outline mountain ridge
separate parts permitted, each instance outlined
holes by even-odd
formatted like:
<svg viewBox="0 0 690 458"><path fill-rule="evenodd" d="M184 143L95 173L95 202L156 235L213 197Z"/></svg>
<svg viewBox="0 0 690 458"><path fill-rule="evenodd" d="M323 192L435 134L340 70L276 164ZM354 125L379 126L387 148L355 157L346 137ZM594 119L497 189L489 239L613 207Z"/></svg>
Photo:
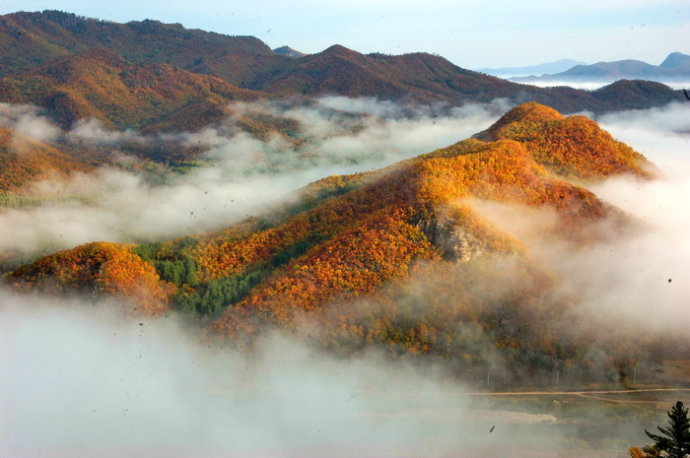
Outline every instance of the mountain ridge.
<svg viewBox="0 0 690 458"><path fill-rule="evenodd" d="M261 95L249 90L239 88L215 77L194 73L165 64L133 65L106 49L87 49L0 80L0 96L3 101L19 104L32 104L46 108L63 127L69 129L78 120L93 118L98 119L107 126L122 129L129 127L142 128L183 107L193 100L201 100L221 108L232 100L256 100ZM183 129L188 126L181 124L176 129Z"/></svg>
<svg viewBox="0 0 690 458"><path fill-rule="evenodd" d="M552 372L554 359L597 373L626 373L625 347L602 339L596 348L610 355L609 359L593 361L587 357L592 336L577 332L559 317L572 311L570 302L543 295L558 283L549 266L535 260L524 242L488 221L474 205L480 201L545 210L554 215L554 225L544 233L582 248L636 227L630 217L598 197L582 185L625 173L643 180L654 178L646 158L601 130L596 123L579 116L566 117L549 107L529 102L509 111L490 127L474 137L376 171L324 178L305 187L290 203L272 213L248 219L223 230L145 244L88 243L35 260L2 276L5 283L19 291L85 295L96 298L117 297L134 313L154 315L176 312L203 329L208 337L230 345L249 346L266 331L277 329L306 336L311 343L345 355L377 346L394 355L424 355L445 360L463 372L485 367L492 354L523 373ZM599 232L604 221L608 233Z"/></svg>
<svg viewBox="0 0 690 458"><path fill-rule="evenodd" d="M529 66L490 68L480 68L475 71L486 73L495 76L504 78L508 77L549 74L561 72L569 69L576 65L586 65L585 62L572 59L560 59L555 61Z"/></svg>
<svg viewBox="0 0 690 458"><path fill-rule="evenodd" d="M629 59L608 62L604 61L588 65L576 65L566 71L538 76L527 76L510 78L511 81L520 82L558 81L562 82L575 81L599 81L610 82L622 79L641 79L661 82L668 81L690 81L690 55L674 52L667 56L660 65L653 65L639 60Z"/></svg>
<svg viewBox="0 0 690 458"><path fill-rule="evenodd" d="M75 120L95 116L110 127L146 129L166 118L186 127L197 128L217 120L222 110L219 105L236 98L293 98L335 95L374 97L406 104L442 104L449 107L470 103L490 103L498 98L517 103L534 100L565 112L588 110L592 112L658 106L683 98L682 93L666 88L642 91L623 99L601 98L598 93L564 88L540 88L518 84L461 68L441 57L425 53L416 53L394 56L377 53L365 55L336 44L321 52L293 58L275 53L264 43L254 37L235 37L185 28L178 24L165 24L151 20L121 24L85 18L55 10L41 13L14 13L0 17L0 45L4 46L5 54L0 72L0 96L3 101L37 104L45 108L66 127ZM95 87L115 84L113 77L97 70L98 66L110 67L108 71L121 73L121 67L127 66L128 72L146 76L139 83L168 86L168 95L162 97L149 87L145 97L140 97L141 88L124 86L107 104L109 108L97 107L90 99L106 99L96 93ZM76 62L94 53L93 49L104 49L112 55L111 62L87 58L73 74L90 74L93 84L85 86L82 80L59 80L55 67L66 60ZM139 106L139 115L131 116L133 103ZM113 66L114 55L124 62ZM55 93L58 97L48 97L40 92ZM185 102L197 108L183 109Z"/></svg>
<svg viewBox="0 0 690 458"><path fill-rule="evenodd" d="M200 308L210 291L198 287L231 281L248 287L245 298L226 310L230 317L221 314L211 327L219 332L236 333L235 325L244 322L233 313L254 315L258 310L270 311L284 326L300 311L309 311L344 294L369 294L393 278L400 278L420 259L468 262L487 252L506 253L520 252L520 244L493 229L461 201L468 197L554 208L561 216L561 223L576 237L589 238L581 225L617 213L590 192L563 179L591 180L628 172L644 179L652 178L646 158L599 129L595 123L578 116L564 117L550 108L530 102L512 110L476 137L371 173L326 178L307 187L294 210L287 209L270 220L249 222L216 233L202 234L135 249L140 263L157 266L160 285L154 289L156 297L177 283L177 307L212 316L222 310ZM47 257L8 275L9 282L36 286L49 279L52 288L62 278L75 278L43 269L41 265L60 265L60 256L77 257L80 250L93 251L93 243ZM175 265L178 277L170 273ZM231 332L226 326L234 322Z"/></svg>

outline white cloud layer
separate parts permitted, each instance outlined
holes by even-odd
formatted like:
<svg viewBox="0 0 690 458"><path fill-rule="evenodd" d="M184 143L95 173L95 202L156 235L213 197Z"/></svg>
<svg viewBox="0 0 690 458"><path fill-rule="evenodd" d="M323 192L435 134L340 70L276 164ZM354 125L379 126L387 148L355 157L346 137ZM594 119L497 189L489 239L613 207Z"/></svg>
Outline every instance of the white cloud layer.
<svg viewBox="0 0 690 458"><path fill-rule="evenodd" d="M61 134L60 129L53 124L47 117L42 115L40 109L31 105L17 105L5 103L0 103L0 127L8 128L22 135L30 137L40 141L49 142L54 140Z"/></svg>
<svg viewBox="0 0 690 458"><path fill-rule="evenodd" d="M512 449L511 456L531 456L513 447L529 444L527 438L520 438L515 428L558 421L551 415L497 409L488 411L484 404L472 407L464 392L468 391L437 368L422 368L388 360L375 353L342 360L325 355L294 339L278 335L265 338L252 353L204 344L204 340L172 318L151 320L121 315L116 303L94 306L75 299L20 298L0 290L0 370L3 375L0 396L0 455L7 456L216 456L436 456L448 455L499 456ZM557 450L559 439L553 432L542 439L546 450Z"/></svg>

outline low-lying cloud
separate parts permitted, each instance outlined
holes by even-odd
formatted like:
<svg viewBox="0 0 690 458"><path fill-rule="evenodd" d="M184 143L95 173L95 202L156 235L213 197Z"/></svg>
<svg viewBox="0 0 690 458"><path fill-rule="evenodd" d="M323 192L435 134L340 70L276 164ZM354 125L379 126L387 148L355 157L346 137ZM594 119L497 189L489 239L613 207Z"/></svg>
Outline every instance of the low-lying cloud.
<svg viewBox="0 0 690 458"><path fill-rule="evenodd" d="M41 141L48 142L53 141L59 137L61 133L60 129L53 124L48 117L42 114L40 108L30 105L17 105L5 103L0 103L0 126L14 131L18 133Z"/></svg>
<svg viewBox="0 0 690 458"><path fill-rule="evenodd" d="M614 83L618 79L613 79L606 81L566 80L568 79L558 80L523 80L520 78L514 80L520 83L544 88L553 87L561 87L565 86L588 91L593 91ZM690 88L690 81L679 81L675 80L667 81L661 80L663 81L657 81L675 90L678 90Z"/></svg>
<svg viewBox="0 0 690 458"><path fill-rule="evenodd" d="M223 228L248 216L258 214L289 197L290 193L325 176L371 170L451 144L489 126L499 114L498 108L471 105L443 111L441 107L413 110L373 99L350 99L329 97L312 106L296 106L265 102L252 104L238 103L229 109L234 114L221 123L195 132L168 133L148 136L131 131L111 132L94 120L81 122L70 132L62 134L63 141L89 147L108 148L120 168L103 168L91 174L76 174L68 180L49 180L31 184L30 192L46 201L44 205L18 209L5 209L0 212L0 254L26 257L91 241L104 240L123 242L146 241ZM151 144L198 148L203 151L200 164L183 173L168 173L157 183L147 179L146 175L127 171L126 166L137 161L118 150L124 145L147 145ZM237 120L248 114L268 115L296 121L300 127L296 141L276 133L260 140L239 129ZM30 108L5 105L15 120L28 115L36 126L43 125L50 135L33 135L46 140L56 139L55 128ZM18 129L16 121L11 127Z"/></svg>
<svg viewBox="0 0 690 458"><path fill-rule="evenodd" d="M341 360L324 354L293 337L276 334L265 338L251 353L208 343L172 317L152 320L123 315L116 303L93 305L74 299L16 297L0 290L0 369L2 376L0 431L0 454L11 456L118 456L125 455L208 456L500 456L511 450L511 456L531 456L533 438L521 438L516 429L558 423L553 415L487 408L486 403L472 404L465 393L469 390L453 380L442 369L392 362L376 352ZM548 456L557 456L560 438L553 431L541 438L539 448Z"/></svg>

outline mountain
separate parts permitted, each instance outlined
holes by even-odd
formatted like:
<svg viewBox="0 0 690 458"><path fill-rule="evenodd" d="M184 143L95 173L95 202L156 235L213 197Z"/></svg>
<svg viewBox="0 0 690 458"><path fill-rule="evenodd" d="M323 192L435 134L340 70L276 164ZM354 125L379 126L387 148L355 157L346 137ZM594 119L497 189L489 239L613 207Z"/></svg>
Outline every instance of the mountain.
<svg viewBox="0 0 690 458"><path fill-rule="evenodd" d="M27 280L34 274L33 281L42 281L44 291L57 292L69 291L90 293L96 295L113 295L130 301L134 309L146 314L155 315L168 310L167 302L171 293L171 287L161 280L153 266L144 262L132 252L131 246L100 242L82 246L40 259L33 264L31 270L21 269L15 275L26 275ZM31 284L25 280L19 289L25 289ZM54 284L49 278L55 279Z"/></svg>
<svg viewBox="0 0 690 458"><path fill-rule="evenodd" d="M665 60L661 63L659 67L666 69L671 69L677 71L682 71L686 75L690 73L690 56L677 52L669 54Z"/></svg>
<svg viewBox="0 0 690 458"><path fill-rule="evenodd" d="M288 57L295 58L304 57L306 54L296 50L288 46L281 46L283 47L275 48L273 51L277 54L283 55Z"/></svg>
<svg viewBox="0 0 690 458"><path fill-rule="evenodd" d="M425 102L433 100L465 100L486 101L498 97L507 97L513 94L515 87L504 81L459 68L443 58L424 53L418 53L395 56L379 54L364 55L339 45L334 45L320 53L310 55L294 60L290 70L277 75L269 81L256 88L275 95L305 94L315 96L335 93L350 96L372 96L387 99L402 100L407 99Z"/></svg>
<svg viewBox="0 0 690 458"><path fill-rule="evenodd" d="M563 72L548 75L511 78L512 81L521 82L553 81L566 82L570 81L611 82L622 79L637 79L663 82L686 81L690 80L690 56L676 52L671 54L658 66L635 60L625 60L609 62L600 62L590 65L577 65Z"/></svg>
<svg viewBox="0 0 690 458"><path fill-rule="evenodd" d="M375 172L325 178L304 188L297 202L262 218L253 218L219 232L199 234L169 241L140 245L91 243L41 258L6 275L5 280L19 290L70 291L121 297L136 308L156 315L170 308L197 318L213 334L231 338L255 335L267 326L293 330L311 319L320 324L308 334L316 341L340 352L380 343L399 352L468 355L463 364L484 360L468 346L472 327L490 329L495 348L512 348L514 362L533 366L554 348L574 347L563 357L577 359L575 348L587 345L586 336L574 336L553 319L569 307L564 303L541 303L539 293L555 281L548 267L534 262L522 242L485 220L471 204L475 199L552 209L558 217L553 231L583 245L597 239L596 223L606 219L621 228L631 225L629 218L578 184L617 174L632 174L644 179L652 178L651 166L644 157L599 128L595 122L581 116L566 117L546 106L528 102L511 110L488 129L472 138Z"/></svg>
<svg viewBox="0 0 690 458"><path fill-rule="evenodd" d="M21 71L63 57L94 48L104 48L135 64L147 64L158 63L172 65L179 68L188 69L207 61L217 59L235 50L242 50L261 55L272 55L273 51L266 44L254 37L230 36L197 30L186 29L179 24L165 24L153 20L135 21L123 24L82 17L59 11L46 10L40 13L19 12L0 17L0 44L3 50L3 59L0 76Z"/></svg>
<svg viewBox="0 0 690 458"><path fill-rule="evenodd" d="M76 120L94 118L101 120L107 126L120 129L129 128L140 128L165 121L166 117L174 116L177 110L188 110L195 105L203 107L203 111L218 110L217 116L198 116L176 125L177 129L191 128L190 121L206 124L223 115L222 109L230 100L255 100L260 95L245 89L241 89L215 77L194 73L166 64L133 65L108 50L88 49L0 79L0 97L3 101L20 104L27 103L45 107L62 126L69 128Z"/></svg>
<svg viewBox="0 0 690 458"><path fill-rule="evenodd" d="M227 36L149 20L120 24L90 19L56 11L45 11L41 13L14 13L0 17L0 45L4 48L0 72L0 101L35 104L44 108L67 129L77 120L95 117L111 128L161 130L198 129L223 117L228 101L264 98L308 98L334 94L371 97L411 104L441 103L449 107L470 103L487 103L499 98L518 103L534 100L565 112L591 111L599 112L624 108L648 108L684 98L682 93L666 88L639 91L633 99L600 98L598 94L566 88L540 88L514 83L458 67L442 57L424 53L395 56L377 53L365 55L336 44L321 52L300 57L290 57L274 52L257 38Z"/></svg>
<svg viewBox="0 0 690 458"><path fill-rule="evenodd" d="M563 72L577 65L585 65L585 62L569 59L563 59L555 61L531 66L516 67L486 68L477 69L476 71L503 78L532 75L539 75Z"/></svg>

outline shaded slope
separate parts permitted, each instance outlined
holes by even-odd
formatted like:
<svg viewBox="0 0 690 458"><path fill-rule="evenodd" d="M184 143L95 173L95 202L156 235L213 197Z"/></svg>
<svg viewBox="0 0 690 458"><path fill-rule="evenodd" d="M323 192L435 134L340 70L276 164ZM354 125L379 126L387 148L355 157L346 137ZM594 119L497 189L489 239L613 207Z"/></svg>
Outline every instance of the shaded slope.
<svg viewBox="0 0 690 458"><path fill-rule="evenodd" d="M461 68L441 57L423 53L416 53L394 56L379 54L364 55L336 44L322 52L295 59L282 69L273 68L275 75L262 82L266 78L257 79L252 87L274 95L310 95L339 94L353 97L368 96L404 102L431 103L440 101L455 106L470 102L487 103L501 97L517 104L532 100L568 113L586 110L594 112L655 106L663 105L682 98L682 93L656 83L641 81L633 82L635 89L612 97L608 92L618 90L618 83L602 90L591 92L565 87L540 88L523 84L517 84L491 76Z"/></svg>
<svg viewBox="0 0 690 458"><path fill-rule="evenodd" d="M283 55L256 53L242 49L232 49L220 57L212 59L208 59L201 63L190 68L193 72L215 76L239 87L257 90L261 88L274 77L291 69L293 65L292 58Z"/></svg>
<svg viewBox="0 0 690 458"><path fill-rule="evenodd" d="M272 55L271 49L255 37L230 36L198 30L186 29L179 24L166 24L153 20L135 21L123 24L82 17L69 13L47 10L41 13L14 13L0 17L0 43L4 50L0 76L12 73L65 56L92 48L106 48L123 58L139 64L164 63L183 68L190 68L220 57L236 49L250 51L254 54Z"/></svg>
<svg viewBox="0 0 690 458"><path fill-rule="evenodd" d="M336 44L320 53L296 59L286 68L265 83L254 88L276 95L288 95L305 94L315 96L329 94L339 94L353 97L367 96L393 100L423 103L443 101L453 106L469 102L490 102L498 98L512 99L517 102L534 100L551 105L566 111L577 111L587 107L595 112L606 109L596 98L585 92L566 88L545 89L516 84L491 76L463 69L441 57L423 53L415 53L396 56L380 54L365 55Z"/></svg>
<svg viewBox="0 0 690 458"><path fill-rule="evenodd" d="M595 97L603 103L621 110L643 109L648 107L647 103L650 99L656 101L655 105L659 106L667 104L673 101L679 101L679 97L676 97L673 93L669 93L668 87L663 84L651 81L629 80L620 80L591 92ZM680 95L680 90L676 92Z"/></svg>

